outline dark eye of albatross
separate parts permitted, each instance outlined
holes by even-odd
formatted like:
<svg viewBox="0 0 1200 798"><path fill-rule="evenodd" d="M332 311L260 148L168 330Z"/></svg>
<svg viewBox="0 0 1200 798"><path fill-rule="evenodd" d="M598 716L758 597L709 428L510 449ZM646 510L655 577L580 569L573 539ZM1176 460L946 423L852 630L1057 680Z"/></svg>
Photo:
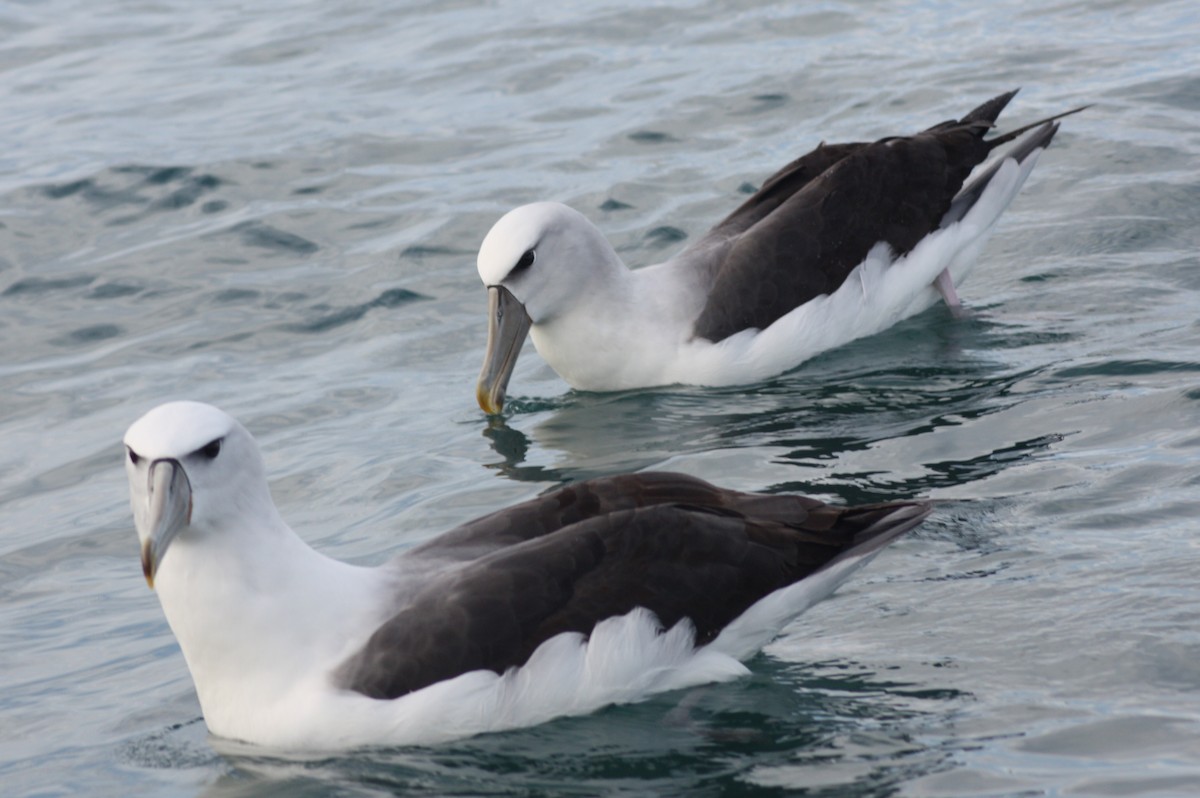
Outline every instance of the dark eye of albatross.
<svg viewBox="0 0 1200 798"><path fill-rule="evenodd" d="M532 249L525 252L518 261L509 274L518 274L528 269L534 262L536 258L536 252Z"/></svg>
<svg viewBox="0 0 1200 798"><path fill-rule="evenodd" d="M212 441L200 449L198 451L200 455L209 460L214 460L220 452L223 439L219 438Z"/></svg>
<svg viewBox="0 0 1200 798"><path fill-rule="evenodd" d="M138 464L141 458L132 448L127 447L128 457L131 464L136 465Z"/></svg>

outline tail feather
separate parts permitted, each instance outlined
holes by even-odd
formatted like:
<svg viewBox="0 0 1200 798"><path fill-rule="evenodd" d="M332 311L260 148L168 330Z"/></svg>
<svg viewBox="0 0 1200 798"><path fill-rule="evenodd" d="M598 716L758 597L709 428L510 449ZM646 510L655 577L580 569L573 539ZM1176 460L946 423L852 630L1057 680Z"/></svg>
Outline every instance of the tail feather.
<svg viewBox="0 0 1200 798"><path fill-rule="evenodd" d="M1019 164L1024 162L1031 154L1047 147L1059 129L1059 124L1055 119L1084 109L1079 108L1021 128L987 143L1007 141L1040 125L1034 133L1016 145L1001 158L997 158L988 168L974 177L955 197L939 225L943 228L960 220L978 201L1003 163L1011 158Z"/></svg>
<svg viewBox="0 0 1200 798"><path fill-rule="evenodd" d="M995 127L997 119L1020 89L1016 89L993 98L967 113L957 122L944 122L930 129L936 131L960 127L975 128L981 137L989 130ZM1014 140L1029 131L1090 108L1089 104L1058 113L1007 132L985 142L989 150Z"/></svg>
<svg viewBox="0 0 1200 798"><path fill-rule="evenodd" d="M1000 114L1020 89L1014 89L985 102L962 117L959 124L965 124L981 122L987 122L989 127L994 125Z"/></svg>
<svg viewBox="0 0 1200 798"><path fill-rule="evenodd" d="M989 100L967 113L960 119L953 119L942 122L929 128L924 132L942 132L950 130L967 128L975 130L980 137L995 126L996 121L1000 114L1013 98L1019 90L1012 90Z"/></svg>
<svg viewBox="0 0 1200 798"><path fill-rule="evenodd" d="M1039 127L1048 125L1067 116L1076 114L1093 106L1088 104L1044 118L1003 134L986 142L989 148L992 149L1015 139L1027 132ZM1058 126L1054 125L1054 131Z"/></svg>

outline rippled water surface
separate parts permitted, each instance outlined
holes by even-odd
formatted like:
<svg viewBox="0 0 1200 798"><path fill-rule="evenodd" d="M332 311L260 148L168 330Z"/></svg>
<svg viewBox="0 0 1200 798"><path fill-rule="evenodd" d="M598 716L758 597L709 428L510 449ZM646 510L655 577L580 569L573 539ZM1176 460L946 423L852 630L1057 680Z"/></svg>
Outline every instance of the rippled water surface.
<svg viewBox="0 0 1200 798"><path fill-rule="evenodd" d="M1188 795L1200 790L1200 459L1200 11L1194 2L913 3L605 2L261 3L58 2L0 5L0 778L5 796L459 794ZM565 481L641 468L670 467L743 489L805 492L840 502L927 496L946 500L930 521L789 629L738 682L456 744L291 762L208 738L183 660L139 569L118 442L127 424L156 403L184 396L214 402L241 418L263 445L277 502L303 537L336 557L376 563L437 531ZM520 360L504 422L487 422L474 405L473 384L483 350L485 300L473 256L491 223L513 205L537 199L565 200L594 219L633 266L656 262L701 233L779 165L818 143L918 130L1019 85L1011 125L1093 102L1066 122L961 291L974 315L959 322L940 307L757 387L714 390L680 388L607 395L571 392L531 351Z"/></svg>

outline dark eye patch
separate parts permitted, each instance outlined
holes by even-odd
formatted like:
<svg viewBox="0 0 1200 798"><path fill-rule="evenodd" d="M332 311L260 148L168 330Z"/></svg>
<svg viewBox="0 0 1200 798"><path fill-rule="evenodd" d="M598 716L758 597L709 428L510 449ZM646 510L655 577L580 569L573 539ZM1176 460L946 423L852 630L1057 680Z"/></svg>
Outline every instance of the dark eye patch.
<svg viewBox="0 0 1200 798"><path fill-rule="evenodd" d="M132 448L127 447L128 457L132 465L137 465L141 458Z"/></svg>
<svg viewBox="0 0 1200 798"><path fill-rule="evenodd" d="M214 440L197 450L197 453L208 460L213 460L219 455L221 448L223 439L219 438Z"/></svg>
<svg viewBox="0 0 1200 798"><path fill-rule="evenodd" d="M511 271L510 274L518 274L528 269L534 262L536 258L536 252L532 249L526 251L521 257Z"/></svg>

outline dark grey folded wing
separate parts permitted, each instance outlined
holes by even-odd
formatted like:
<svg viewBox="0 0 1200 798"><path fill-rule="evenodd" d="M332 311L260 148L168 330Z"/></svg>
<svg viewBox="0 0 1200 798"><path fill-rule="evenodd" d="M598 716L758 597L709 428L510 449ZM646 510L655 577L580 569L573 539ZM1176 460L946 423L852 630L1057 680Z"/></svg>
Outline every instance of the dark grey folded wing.
<svg viewBox="0 0 1200 798"><path fill-rule="evenodd" d="M402 555L404 560L418 559L467 561L521 542L544 536L587 519L624 510L663 504L681 504L698 507L737 508L772 502L773 498L722 489L702 480L687 475L667 472L642 472L587 480L550 491L538 497L478 518L434 538ZM802 497L790 497L787 504L797 501L816 508L822 502Z"/></svg>
<svg viewBox="0 0 1200 798"><path fill-rule="evenodd" d="M812 151L787 164L766 180L762 186L745 202L712 229L701 242L711 237L726 238L744 232L770 214L815 179L846 158L870 146L870 142L855 142L829 145L822 142ZM988 101L964 116L962 120L950 120L931 127L925 133L944 132L967 126L981 134L992 126L1004 108L1015 95L1013 90Z"/></svg>
<svg viewBox="0 0 1200 798"><path fill-rule="evenodd" d="M958 120L946 121L914 136L888 138L872 143L824 145L776 173L752 198L705 237L696 249L707 249L710 257L696 260L711 286L707 304L695 324L694 335L716 342L745 329L763 329L812 298L835 291L874 246L885 241L897 255L906 253L940 224L970 172L986 158L995 143L982 140L1014 92L990 100Z"/></svg>
<svg viewBox="0 0 1200 798"><path fill-rule="evenodd" d="M897 255L906 253L938 226L970 171L987 156L986 146L970 147L978 138L967 128L878 142L863 146L811 181L738 237L726 252L705 307L695 324L695 335L717 342L744 329L765 329L788 312L818 296L834 292L877 244L885 241Z"/></svg>
<svg viewBox="0 0 1200 798"><path fill-rule="evenodd" d="M451 567L441 578L429 583L372 636L362 650L342 665L335 677L342 686L374 698L394 698L466 672L483 669L499 672L524 663L540 644L564 631L588 635L597 622L642 607L653 612L665 628L687 618L695 627L697 643L710 642L722 628L762 597L812 573L858 546L873 547L917 524L929 509L918 503L837 509L803 497L741 495L677 475L659 475L712 503L704 506L663 502L589 514L541 536L533 536L474 561Z"/></svg>
<svg viewBox="0 0 1200 798"><path fill-rule="evenodd" d="M786 165L766 180L762 186L745 202L712 229L711 234L730 236L744 232L767 216L808 184L846 157L869 145L865 141L830 145L822 143L815 149Z"/></svg>

